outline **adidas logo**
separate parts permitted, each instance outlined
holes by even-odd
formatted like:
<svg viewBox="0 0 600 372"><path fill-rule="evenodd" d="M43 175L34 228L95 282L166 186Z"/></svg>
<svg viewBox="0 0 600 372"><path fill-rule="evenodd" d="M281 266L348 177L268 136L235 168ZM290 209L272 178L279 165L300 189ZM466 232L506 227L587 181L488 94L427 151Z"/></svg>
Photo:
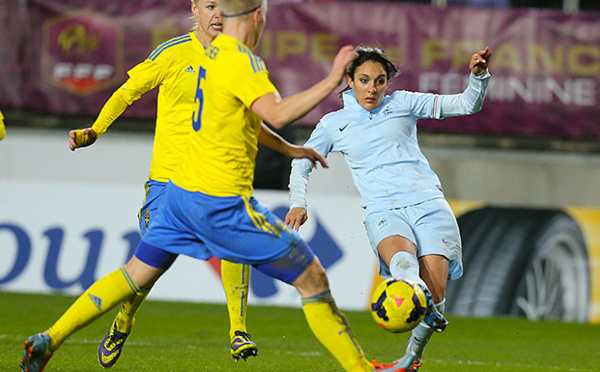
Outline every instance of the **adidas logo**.
<svg viewBox="0 0 600 372"><path fill-rule="evenodd" d="M195 71L193 67L191 66L190 66L184 71L187 72L195 73Z"/></svg>
<svg viewBox="0 0 600 372"><path fill-rule="evenodd" d="M100 312L102 310L101 308L102 302L101 298L98 297L91 294L88 294L89 297Z"/></svg>

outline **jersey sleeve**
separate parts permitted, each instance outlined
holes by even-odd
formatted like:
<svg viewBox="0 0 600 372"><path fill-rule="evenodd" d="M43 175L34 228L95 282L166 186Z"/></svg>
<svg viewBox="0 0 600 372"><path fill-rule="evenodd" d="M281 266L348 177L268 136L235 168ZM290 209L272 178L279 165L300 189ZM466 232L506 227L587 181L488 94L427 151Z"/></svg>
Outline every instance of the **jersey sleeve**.
<svg viewBox="0 0 600 372"><path fill-rule="evenodd" d="M143 94L153 89L163 81L167 73L169 66L169 62L167 56L161 53L155 60L148 59L137 65L128 71L129 78L121 88L127 90L129 104L140 98Z"/></svg>
<svg viewBox="0 0 600 372"><path fill-rule="evenodd" d="M475 113L481 110L485 96L490 75L488 71L486 71L478 75L471 73L469 79L469 84L463 93L452 95L444 95L440 96L441 100L440 109L440 118L455 116L466 115Z"/></svg>
<svg viewBox="0 0 600 372"><path fill-rule="evenodd" d="M289 197L290 209L298 207L307 209L307 205L306 196L308 185L309 176L314 167L312 162L307 159L293 159L290 177L290 181L288 186L290 191ZM317 126L304 146L313 148L325 157L329 154L333 147L333 143L324 126L321 121Z"/></svg>
<svg viewBox="0 0 600 372"><path fill-rule="evenodd" d="M426 93L402 91L398 91L393 94L394 99L402 104L407 106L408 111L417 119L426 118L433 118L438 119L440 118L439 99L439 95L431 93Z"/></svg>
<svg viewBox="0 0 600 372"><path fill-rule="evenodd" d="M125 110L130 105L139 99L145 93L151 90L160 84L165 78L169 65L169 56L167 53L152 57L157 53L154 51L149 58L137 65L128 71L129 79L116 91L113 94L105 104L92 127L98 136L102 135L108 128Z"/></svg>
<svg viewBox="0 0 600 372"><path fill-rule="evenodd" d="M98 137L105 133L108 128L125 110L130 104L126 99L126 95L122 86L114 93L104 105L91 128L95 131Z"/></svg>
<svg viewBox="0 0 600 372"><path fill-rule="evenodd" d="M243 58L244 62L236 74L234 74L236 80L231 83L236 85L235 95L244 105L249 108L255 100L269 93L277 92L276 88L270 80L268 72L264 63L261 58L250 53L245 53L248 59Z"/></svg>

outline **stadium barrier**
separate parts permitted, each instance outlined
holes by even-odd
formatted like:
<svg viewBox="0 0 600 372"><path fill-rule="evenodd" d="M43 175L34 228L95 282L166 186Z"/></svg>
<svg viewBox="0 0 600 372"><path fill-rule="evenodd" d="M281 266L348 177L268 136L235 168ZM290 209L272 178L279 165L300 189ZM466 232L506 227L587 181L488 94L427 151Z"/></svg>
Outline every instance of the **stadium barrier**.
<svg viewBox="0 0 600 372"><path fill-rule="evenodd" d="M107 133L91 148L72 152L67 149L67 132L15 130L0 143L0 272L0 291L79 294L98 278L126 262L139 240L136 215L143 197L143 187L151 155L152 136L138 136L122 133ZM599 208L502 206L486 203L455 200L452 204L463 234L465 276L448 287L448 311L459 315L480 316L505 315L526 316L531 319L558 319L600 323L600 212ZM329 274L332 289L342 309L366 309L373 288L380 280L376 274L376 263L362 225L363 212L359 205L359 197L345 174L345 166L332 156L329 171L314 171L309 194L309 219L300 234L316 251ZM220 303L225 301L220 281L217 261L202 262L182 256L151 292L150 299L193 301ZM253 271L251 282L250 304L299 306L299 299L294 289ZM255 197L281 217L287 212L287 192L256 190ZM321 174L331 178L320 181ZM549 182L560 183L560 178Z"/></svg>

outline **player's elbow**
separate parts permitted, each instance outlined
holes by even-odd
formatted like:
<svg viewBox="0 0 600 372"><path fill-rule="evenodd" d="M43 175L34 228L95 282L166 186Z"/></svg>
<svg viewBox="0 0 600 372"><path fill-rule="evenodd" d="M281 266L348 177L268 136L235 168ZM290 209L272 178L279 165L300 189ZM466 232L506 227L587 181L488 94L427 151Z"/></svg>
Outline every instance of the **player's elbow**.
<svg viewBox="0 0 600 372"><path fill-rule="evenodd" d="M481 110L481 107L474 107L466 111L466 115L471 115L477 113Z"/></svg>
<svg viewBox="0 0 600 372"><path fill-rule="evenodd" d="M265 114L262 118L266 124L267 123L276 129L281 129L291 121L290 118L289 118L282 114L273 110L275 112L271 112L266 115Z"/></svg>
<svg viewBox="0 0 600 372"><path fill-rule="evenodd" d="M276 129L280 129L284 127L287 123L284 120L272 119L268 121L269 124Z"/></svg>
<svg viewBox="0 0 600 372"><path fill-rule="evenodd" d="M266 123L277 129L281 128L288 124L292 120L287 113L289 111L286 107L278 93L274 92L265 95L255 100L250 107L252 111L262 119Z"/></svg>
<svg viewBox="0 0 600 372"><path fill-rule="evenodd" d="M464 102L463 101L462 108L463 112L467 115L475 114L476 113L482 110L483 102L482 100L476 100L478 101Z"/></svg>
<svg viewBox="0 0 600 372"><path fill-rule="evenodd" d="M471 114L477 113L477 112L481 111L481 110L483 106L483 102L479 102L474 106L473 107L471 111Z"/></svg>

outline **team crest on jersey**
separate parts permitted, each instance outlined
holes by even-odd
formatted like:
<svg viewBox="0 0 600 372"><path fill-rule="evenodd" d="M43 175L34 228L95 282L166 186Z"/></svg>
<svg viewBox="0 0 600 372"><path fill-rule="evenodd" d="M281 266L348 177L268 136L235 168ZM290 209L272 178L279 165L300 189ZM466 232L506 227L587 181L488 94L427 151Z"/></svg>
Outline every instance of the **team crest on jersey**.
<svg viewBox="0 0 600 372"><path fill-rule="evenodd" d="M118 84L122 78L123 58L123 37L121 27L102 15L88 11L78 11L47 20L43 26L42 59L42 73L43 79L53 85L58 86L72 93L83 95L90 94L106 87Z"/></svg>

